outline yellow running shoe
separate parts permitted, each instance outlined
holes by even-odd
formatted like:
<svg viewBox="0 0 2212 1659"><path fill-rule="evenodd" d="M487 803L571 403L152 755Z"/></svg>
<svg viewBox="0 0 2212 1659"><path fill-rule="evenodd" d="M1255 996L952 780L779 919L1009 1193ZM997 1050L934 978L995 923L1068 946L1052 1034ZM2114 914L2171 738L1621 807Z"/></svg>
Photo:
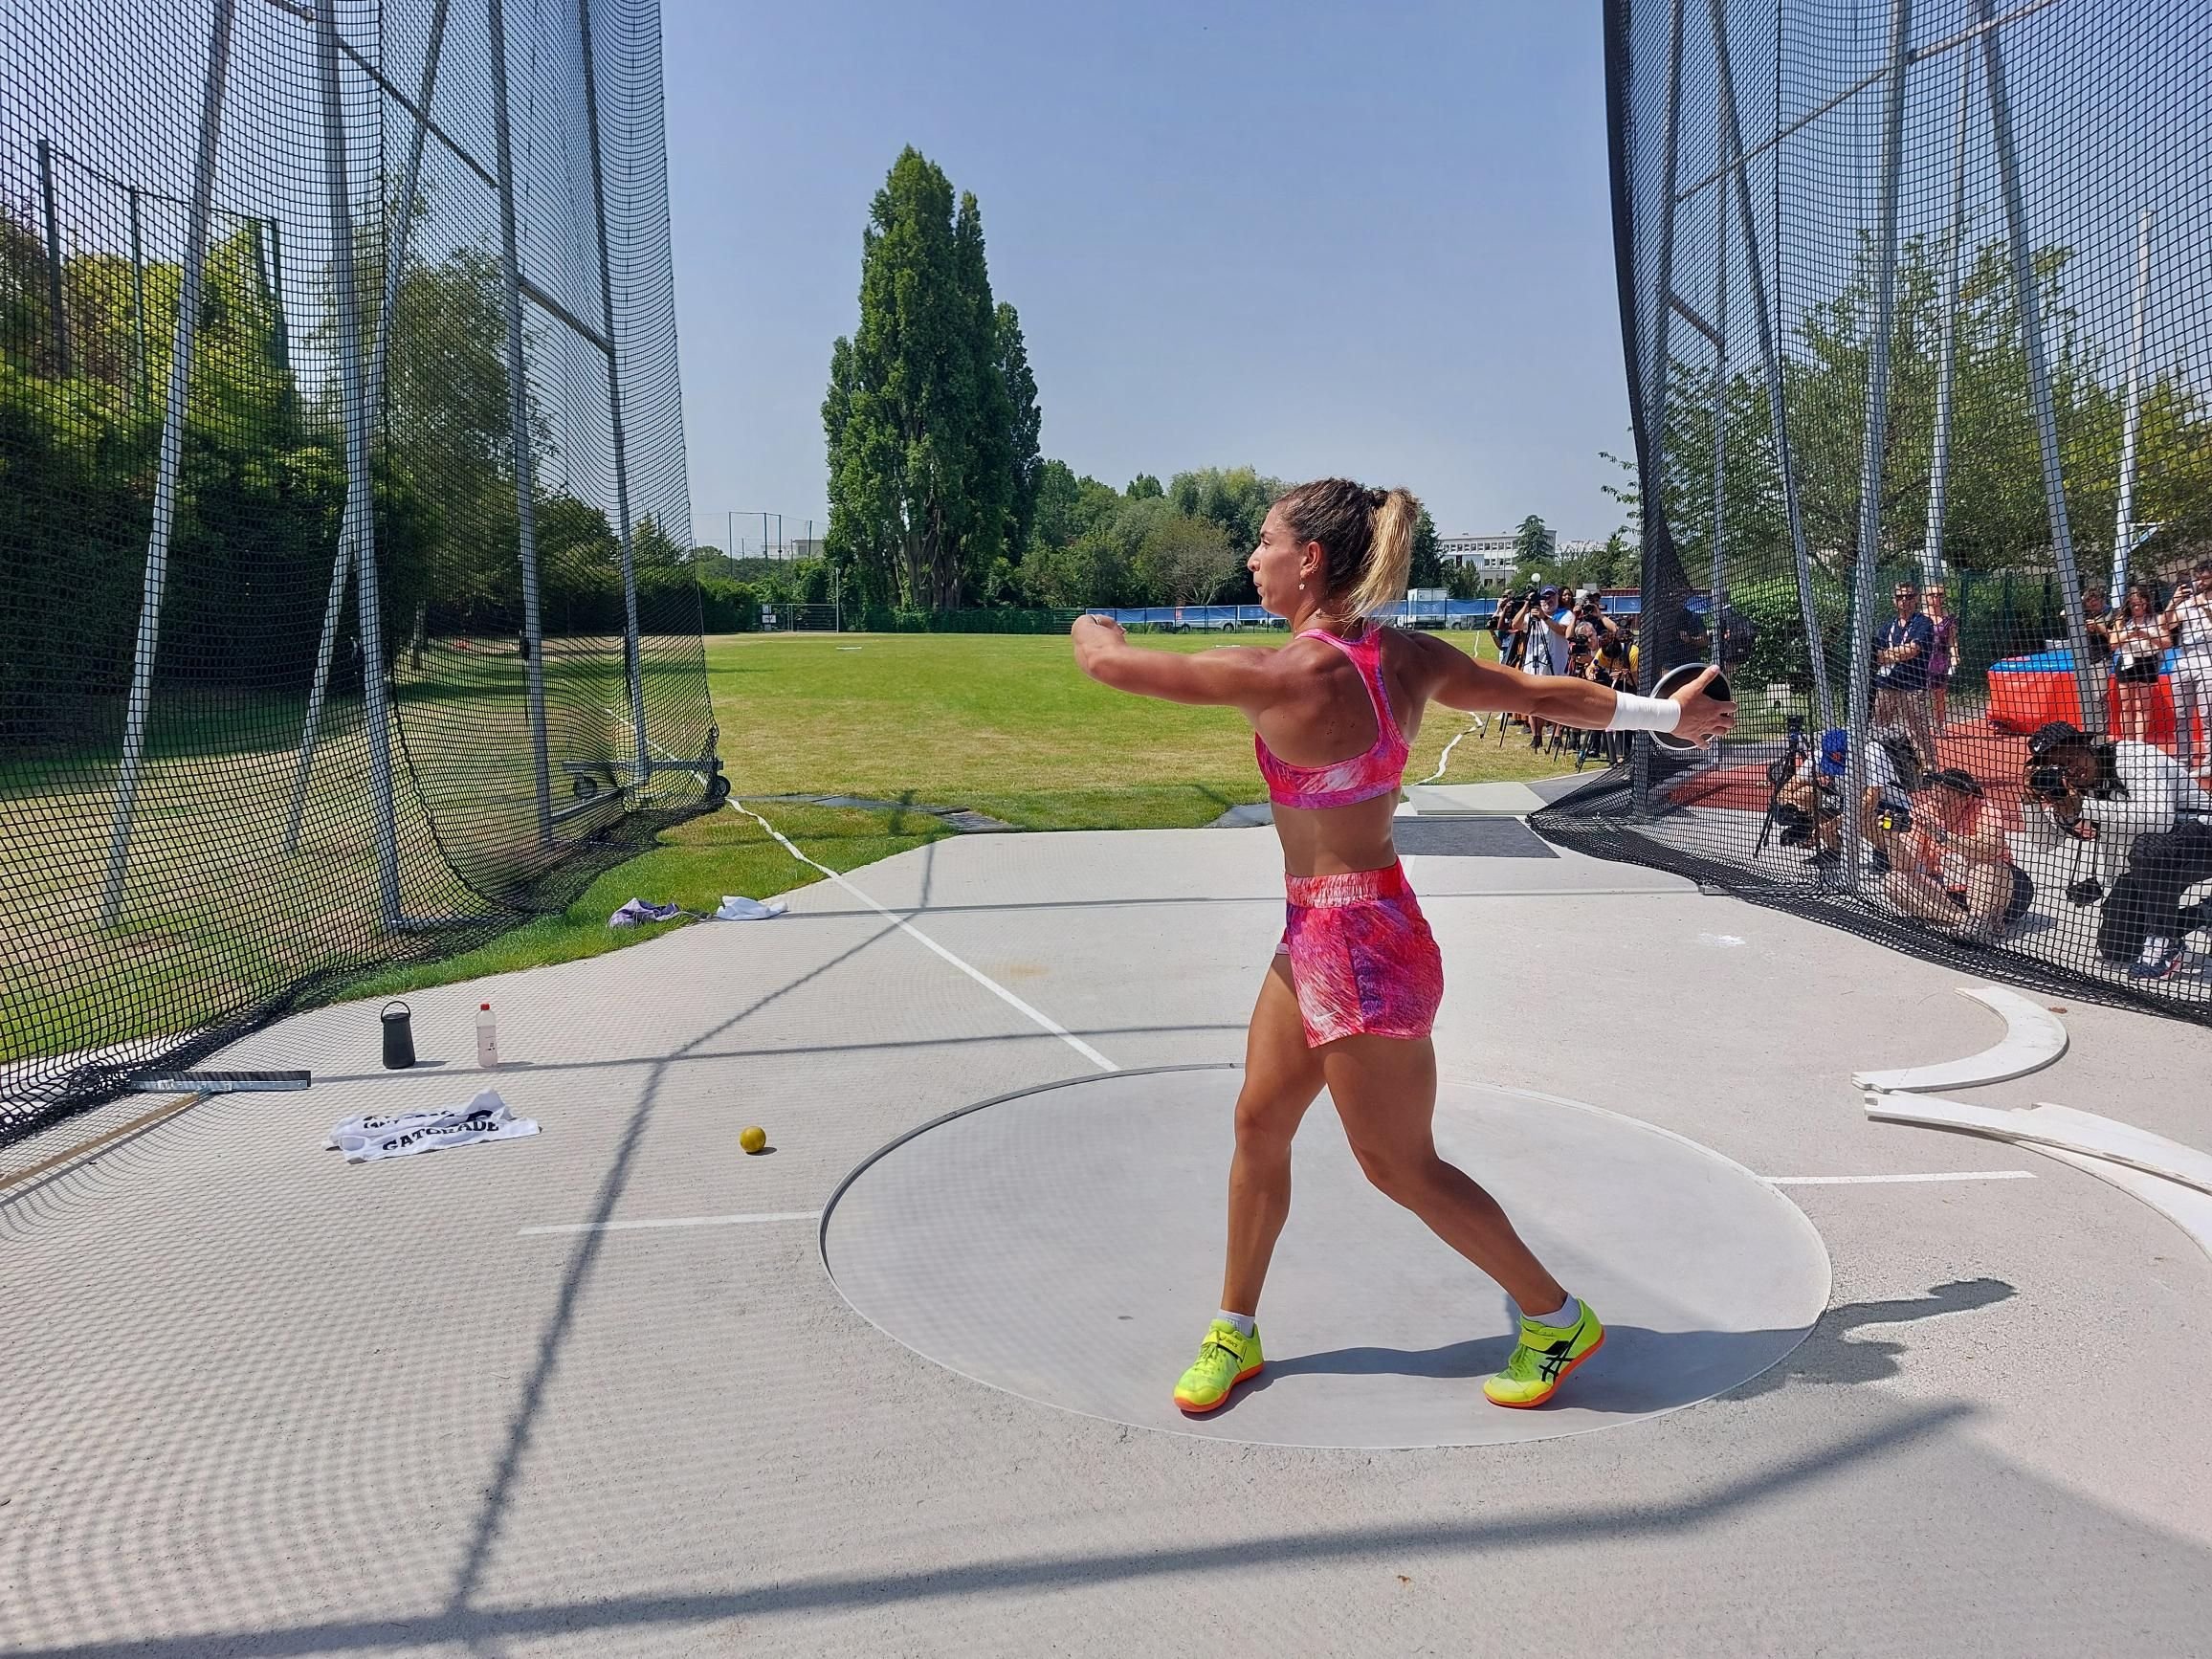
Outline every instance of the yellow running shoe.
<svg viewBox="0 0 2212 1659"><path fill-rule="evenodd" d="M1187 1415L1205 1415L1226 1405L1236 1386L1258 1375L1264 1363L1257 1326L1249 1337L1225 1320L1213 1320L1194 1362L1179 1381L1174 1392L1175 1405Z"/></svg>
<svg viewBox="0 0 2212 1659"><path fill-rule="evenodd" d="M1522 1318L1519 1338L1503 1370L1485 1382L1484 1393L1494 1404L1515 1409L1544 1405L1572 1371L1603 1346L1605 1330L1585 1302L1576 1324L1563 1330Z"/></svg>

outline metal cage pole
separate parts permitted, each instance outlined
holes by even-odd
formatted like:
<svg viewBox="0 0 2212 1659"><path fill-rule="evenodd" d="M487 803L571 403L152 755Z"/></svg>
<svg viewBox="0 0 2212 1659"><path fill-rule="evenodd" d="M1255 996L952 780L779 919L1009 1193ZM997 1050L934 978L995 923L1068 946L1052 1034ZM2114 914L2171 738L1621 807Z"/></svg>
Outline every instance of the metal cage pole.
<svg viewBox="0 0 2212 1659"><path fill-rule="evenodd" d="M134 186L128 190L128 222L133 274L134 387L136 399L142 407L150 406L152 399L146 321L146 306L141 201L141 191Z"/></svg>
<svg viewBox="0 0 2212 1659"><path fill-rule="evenodd" d="M427 129L427 115L434 90L450 0L437 0L429 35L422 86L396 226L387 232L381 309L364 393L365 421L375 421L383 411L387 362L419 179ZM321 720L350 568L343 526L339 553L334 564L302 735L284 848L286 854L297 853Z"/></svg>
<svg viewBox="0 0 2212 1659"><path fill-rule="evenodd" d="M2104 727L2103 675L2091 656L2065 495L2061 454L2051 394L2036 282L2019 179L2016 144L1993 0L1979 0L1982 52L2012 261L2016 300L2037 434L2049 524L2067 616L2068 633L2084 720L2092 732Z"/></svg>
<svg viewBox="0 0 2212 1659"><path fill-rule="evenodd" d="M1881 496L1887 448L1891 349L1895 314L1897 225L1903 166L1903 129L1910 58L1911 0L1892 0L1888 81L1883 105L1879 178L1881 190L1874 248L1876 291L1869 357L1860 492L1859 532L1849 639L1850 662L1848 722L1850 733L1844 808L1846 825L1855 822L1868 779L1869 716L1871 690L1870 635L1875 581L1881 551ZM1856 889L1859 877L1855 844L1847 833L1842 871L1846 885Z"/></svg>
<svg viewBox="0 0 2212 1659"><path fill-rule="evenodd" d="M534 514L534 475L530 432L518 229L515 202L504 0L487 0L507 337L507 361L524 615L523 648L533 754L536 814L540 845L550 848L554 839L542 655L542 635Z"/></svg>
<svg viewBox="0 0 2212 1659"><path fill-rule="evenodd" d="M1923 583L1932 586L1942 582L1946 565L1943 551L1947 506L1947 490L1954 412L1961 256L1964 232L1973 53L1961 53L1947 261L1942 293L1943 313L1926 528L1921 557Z"/></svg>
<svg viewBox="0 0 2212 1659"><path fill-rule="evenodd" d="M1734 173L1737 213L1759 332L1770 418L1796 574L1802 622L1805 630L1817 718L1824 729L1833 724L1833 702L1811 576L1811 563L1803 526L1801 492L1788 425L1786 393L1777 332L1781 293L1778 263L1775 313L1770 314L1757 225L1749 188L1748 170L1731 69L1723 0L1708 0L1716 52L1717 90L1727 134L1728 155L1722 158L1723 168Z"/></svg>
<svg viewBox="0 0 2212 1659"><path fill-rule="evenodd" d="M276 367L287 375L292 367L289 338L288 315L284 303L283 256L280 224L274 216L265 221L268 231L268 249L274 303L273 321L273 341L277 359Z"/></svg>
<svg viewBox="0 0 2212 1659"><path fill-rule="evenodd" d="M2145 208L2141 215L2135 290L2132 321L2129 365L2110 592L2111 600L2123 606L2137 528L2134 519L2140 423L2141 371L2144 353L2152 263L2154 210Z"/></svg>
<svg viewBox="0 0 2212 1659"><path fill-rule="evenodd" d="M400 900L388 705L376 554L365 377L346 150L335 0L324 0L316 12L317 62L324 127L323 152L341 396L344 425L347 494L337 564L342 570L350 556L357 583L357 612L363 654L365 718L369 754L380 918L387 930L398 930L404 922Z"/></svg>
<svg viewBox="0 0 2212 1659"><path fill-rule="evenodd" d="M112 927L121 913L147 726L170 540L174 529L181 477L190 364L208 249L223 99L231 50L235 0L215 0L200 116L188 241L170 360L143 588L108 864L101 902L101 924Z"/></svg>
<svg viewBox="0 0 2212 1659"><path fill-rule="evenodd" d="M1643 368L1647 378L1643 402L1645 436L1641 486L1646 498L1647 529L1651 514L1664 522L1663 475L1666 446L1665 421L1668 387L1668 335L1671 309L1679 153L1685 0L1672 0L1670 15L1668 87L1663 130L1661 217L1649 359ZM1642 562L1639 612L1641 690L1649 693L1659 672L1659 644L1652 631L1659 607L1648 544ZM1634 812L1639 819L1649 816L1652 747L1648 734L1639 733L1632 742L1632 785Z"/></svg>
<svg viewBox="0 0 2212 1659"><path fill-rule="evenodd" d="M642 682L641 644L622 395L608 230L601 129L597 98L590 0L578 0L583 78L600 283L619 530L619 551L625 608L625 652L633 752L633 785L641 791L652 779Z"/></svg>
<svg viewBox="0 0 2212 1659"><path fill-rule="evenodd" d="M1714 452L1713 489L1707 630L1711 661L1715 666L1722 664L1725 617L1723 601L1726 456L1726 421L1729 235L1728 227L1728 191L1724 181L1715 188L1715 237L1716 260L1713 345L1714 381L1712 412ZM1726 155L1726 111L1717 111L1714 136L1716 150Z"/></svg>
<svg viewBox="0 0 2212 1659"><path fill-rule="evenodd" d="M37 170L40 189L52 326L60 377L67 378L74 373L72 344L66 309L64 286L64 259L60 239L51 141L41 137L36 144Z"/></svg>

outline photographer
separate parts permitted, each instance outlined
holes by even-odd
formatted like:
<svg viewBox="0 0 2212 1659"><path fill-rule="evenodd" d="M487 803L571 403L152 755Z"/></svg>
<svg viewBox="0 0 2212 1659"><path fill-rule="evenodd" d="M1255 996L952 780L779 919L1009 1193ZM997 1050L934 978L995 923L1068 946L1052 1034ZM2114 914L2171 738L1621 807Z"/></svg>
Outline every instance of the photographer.
<svg viewBox="0 0 2212 1659"><path fill-rule="evenodd" d="M1802 845L1809 838L1815 845L1814 863L1828 864L1841 859L1843 807L1839 792L1848 768L1849 734L1839 728L1823 733L1810 773L1799 776L1795 756L1775 765L1790 767L1791 777L1775 785L1774 808L1784 847ZM1866 782L1853 817L1854 835L1872 843L1874 872L1880 874L1892 868L1912 814L1910 793L1917 781L1911 743L1900 736L1875 741L1868 750Z"/></svg>
<svg viewBox="0 0 2212 1659"><path fill-rule="evenodd" d="M1522 672L1535 675L1560 675L1568 673L1574 612L1561 605L1559 588L1546 585L1522 613L1527 635L1523 651ZM1531 715L1532 749L1541 749L1547 722Z"/></svg>
<svg viewBox="0 0 2212 1659"><path fill-rule="evenodd" d="M2002 828L1985 812L1985 792L1969 772L1954 767L1929 775L1907 814L1888 806L1879 809L1891 850L1891 871L1883 882L1882 895L1894 908L1969 941L1984 942L1994 940L2027 912L2034 899L2034 884L2014 866Z"/></svg>
<svg viewBox="0 0 2212 1659"><path fill-rule="evenodd" d="M2040 726L2029 740L2024 774L2027 829L2040 846L2095 849L2097 873L2068 887L2068 901L2084 906L2102 903L2097 952L2108 964L2129 963L2129 976L2140 980L2170 980L2184 962L2183 935L2212 923L2203 901L2182 910L2179 902L2190 887L2212 878L2212 800L2181 763L2149 743L2091 738L2065 720Z"/></svg>

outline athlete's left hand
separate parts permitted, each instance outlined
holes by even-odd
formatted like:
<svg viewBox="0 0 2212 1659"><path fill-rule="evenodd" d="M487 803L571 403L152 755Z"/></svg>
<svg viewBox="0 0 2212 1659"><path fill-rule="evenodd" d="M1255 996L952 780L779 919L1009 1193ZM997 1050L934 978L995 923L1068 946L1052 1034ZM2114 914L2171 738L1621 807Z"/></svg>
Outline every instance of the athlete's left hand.
<svg viewBox="0 0 2212 1659"><path fill-rule="evenodd" d="M1674 733L1676 738L1699 743L1726 736L1732 731L1736 716L1735 703L1707 697L1703 693L1719 672L1717 666L1708 666L1700 675L1673 695L1672 700L1682 707L1682 713Z"/></svg>

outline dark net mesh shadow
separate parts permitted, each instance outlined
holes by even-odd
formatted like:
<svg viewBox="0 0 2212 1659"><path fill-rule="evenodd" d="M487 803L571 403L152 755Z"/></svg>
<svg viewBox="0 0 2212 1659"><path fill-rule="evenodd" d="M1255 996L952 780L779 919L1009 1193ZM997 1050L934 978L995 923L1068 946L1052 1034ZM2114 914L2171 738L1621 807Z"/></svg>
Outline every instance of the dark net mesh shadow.
<svg viewBox="0 0 2212 1659"><path fill-rule="evenodd" d="M689 539L667 221L656 7L640 0L510 8L499 0L343 0L326 11L259 0L145 0L101 8L22 0L0 11L0 1141L197 1056L370 965L450 953L576 897L595 874L720 796Z"/></svg>
<svg viewBox="0 0 2212 1659"><path fill-rule="evenodd" d="M2212 231L2212 119L2201 97L2212 56L2201 7L2172 0L2114 8L2063 0L1609 0L1606 22L1617 263L1633 414L1643 553L1638 664L1645 688L1678 663L1719 662L1738 704L1736 735L1712 754L1673 756L1646 739L1618 773L1535 820L1552 840L1662 867L1925 954L2064 992L2212 1021L2212 291L2201 254Z"/></svg>

